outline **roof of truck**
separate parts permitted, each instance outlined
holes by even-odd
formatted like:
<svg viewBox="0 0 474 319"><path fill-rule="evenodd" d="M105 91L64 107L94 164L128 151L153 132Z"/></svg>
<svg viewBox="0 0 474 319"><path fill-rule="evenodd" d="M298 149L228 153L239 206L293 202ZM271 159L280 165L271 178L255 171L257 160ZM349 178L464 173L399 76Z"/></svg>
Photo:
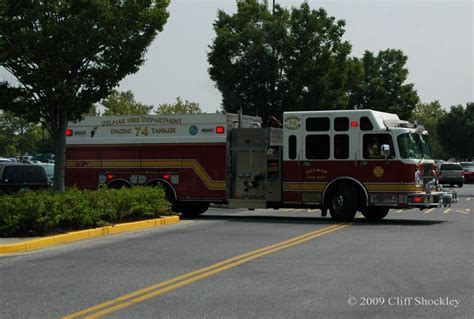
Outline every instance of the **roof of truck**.
<svg viewBox="0 0 474 319"><path fill-rule="evenodd" d="M69 123L66 143L70 145L93 144L116 144L185 143L213 143L226 142L227 131L236 125L239 117L235 114L227 114L217 113L205 114L160 115L141 115L107 116L86 117L81 122ZM242 121L245 127L250 127L254 125L260 125L260 118L251 116L243 116Z"/></svg>

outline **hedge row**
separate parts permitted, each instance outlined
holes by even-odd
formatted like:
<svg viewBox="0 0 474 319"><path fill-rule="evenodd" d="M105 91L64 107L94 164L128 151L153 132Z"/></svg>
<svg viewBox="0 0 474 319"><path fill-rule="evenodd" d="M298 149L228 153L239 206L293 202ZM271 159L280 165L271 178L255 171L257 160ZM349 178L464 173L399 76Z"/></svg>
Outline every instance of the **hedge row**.
<svg viewBox="0 0 474 319"><path fill-rule="evenodd" d="M171 214L171 204L165 200L165 194L163 189L156 187L132 187L134 188L111 189L105 188L93 191L87 190L68 189L63 194L51 191L25 192L13 195L5 195L0 197L0 237L13 236L34 236L108 225L122 222L142 220Z"/></svg>

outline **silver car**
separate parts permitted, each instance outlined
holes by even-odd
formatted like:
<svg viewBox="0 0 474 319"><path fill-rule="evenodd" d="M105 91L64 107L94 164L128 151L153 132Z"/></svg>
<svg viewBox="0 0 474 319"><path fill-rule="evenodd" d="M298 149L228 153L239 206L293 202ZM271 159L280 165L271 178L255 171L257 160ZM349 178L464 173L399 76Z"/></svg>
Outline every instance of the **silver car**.
<svg viewBox="0 0 474 319"><path fill-rule="evenodd" d="M464 170L462 166L458 163L447 162L439 163L439 174L438 179L440 184L449 184L452 188L455 184L462 188L464 182Z"/></svg>

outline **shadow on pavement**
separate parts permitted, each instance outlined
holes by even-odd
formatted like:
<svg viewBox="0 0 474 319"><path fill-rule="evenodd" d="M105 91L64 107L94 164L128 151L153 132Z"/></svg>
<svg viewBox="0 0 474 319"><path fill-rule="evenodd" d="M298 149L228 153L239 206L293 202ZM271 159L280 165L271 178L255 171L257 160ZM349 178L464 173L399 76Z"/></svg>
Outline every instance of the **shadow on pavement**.
<svg viewBox="0 0 474 319"><path fill-rule="evenodd" d="M339 223L328 217L325 218L321 217L299 217L277 216L263 216L259 215L249 216L221 215L201 215L198 219L205 220L217 220L246 223L270 223L293 224L314 224L329 225ZM388 219L374 222L361 218L357 218L352 222L352 226L386 225L418 226L428 226L440 224L447 222L443 220L419 220L415 219L411 220L405 219Z"/></svg>

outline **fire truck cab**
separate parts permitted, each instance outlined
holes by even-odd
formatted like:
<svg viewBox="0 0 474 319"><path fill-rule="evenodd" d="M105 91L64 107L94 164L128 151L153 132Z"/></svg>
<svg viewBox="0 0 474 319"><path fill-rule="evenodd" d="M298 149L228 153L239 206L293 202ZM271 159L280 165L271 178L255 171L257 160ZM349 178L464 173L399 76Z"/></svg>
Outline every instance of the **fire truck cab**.
<svg viewBox="0 0 474 319"><path fill-rule="evenodd" d="M450 204L456 201L456 193L444 191L438 183L430 148L428 132L422 127L399 119L397 115L369 110L286 112L283 119L283 129L243 129L231 131L230 160L232 169L229 202L232 207L264 208L297 207L322 208L323 215L328 209L334 219L341 220L352 220L358 210L368 219L377 220L385 217L391 208L406 209L416 207L422 209Z"/></svg>

